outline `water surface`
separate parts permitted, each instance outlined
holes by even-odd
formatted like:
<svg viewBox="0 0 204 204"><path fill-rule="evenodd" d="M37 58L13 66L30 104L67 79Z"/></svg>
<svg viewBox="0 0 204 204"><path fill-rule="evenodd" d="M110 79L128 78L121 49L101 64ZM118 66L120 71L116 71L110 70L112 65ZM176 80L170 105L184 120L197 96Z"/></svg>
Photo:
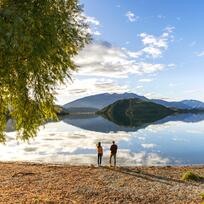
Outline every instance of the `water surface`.
<svg viewBox="0 0 204 204"><path fill-rule="evenodd" d="M182 115L169 116L151 124L146 124L139 127L129 127L119 126L99 116L74 116L64 117L58 122L52 122L48 123L43 127L41 127L37 137L31 140L27 143L15 140L15 132L7 132L8 135L6 144L0 144L1 148L0 161L23 161L46 162L56 163L81 164L96 164L96 143L101 141L104 148L104 156L103 160L104 164L108 164L109 150L112 140L115 140L119 147L118 158L118 164L126 166L137 165L179 165L204 164L204 115L200 114L180 114Z"/></svg>

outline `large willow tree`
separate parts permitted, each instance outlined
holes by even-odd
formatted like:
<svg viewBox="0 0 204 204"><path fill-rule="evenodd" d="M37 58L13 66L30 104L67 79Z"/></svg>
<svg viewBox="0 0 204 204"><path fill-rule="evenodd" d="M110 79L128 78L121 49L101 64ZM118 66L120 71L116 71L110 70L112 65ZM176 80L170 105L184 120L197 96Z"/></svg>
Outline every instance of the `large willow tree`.
<svg viewBox="0 0 204 204"><path fill-rule="evenodd" d="M54 107L55 95L54 89L59 83L63 83L66 78L70 78L71 71L77 69L72 59L84 45L90 41L90 37L86 30L87 25L83 22L81 14L82 10L77 0L0 0L0 137L1 141L5 141L5 134L6 122L9 116L16 121L15 127L18 133L18 137L25 139L35 136L39 126L49 119L56 118L55 105Z"/></svg>

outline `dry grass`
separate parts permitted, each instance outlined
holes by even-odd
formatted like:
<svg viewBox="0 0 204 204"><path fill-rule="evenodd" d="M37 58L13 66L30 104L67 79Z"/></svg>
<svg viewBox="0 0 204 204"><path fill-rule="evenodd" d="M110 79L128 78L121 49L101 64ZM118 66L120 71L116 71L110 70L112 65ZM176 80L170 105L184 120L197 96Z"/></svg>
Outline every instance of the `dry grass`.
<svg viewBox="0 0 204 204"><path fill-rule="evenodd" d="M47 165L24 163L0 163L1 174L0 175L0 203L10 204L11 203L45 203L49 204L60 203L72 203L81 204L98 203L106 204L117 203L122 203L126 204L131 203L156 203L160 204L171 203L182 203L186 204L191 203L201 203L202 199L200 195L203 191L204 184L201 182L188 181L183 181L180 179L183 173L187 171L192 171L200 175L204 175L204 167L152 167L116 168L116 169L105 167L98 168L91 166L70 166L66 165L62 166Z"/></svg>
<svg viewBox="0 0 204 204"><path fill-rule="evenodd" d="M181 179L183 180L190 181L200 181L200 182L204 181L204 177L194 173L190 171L188 171L183 174Z"/></svg>

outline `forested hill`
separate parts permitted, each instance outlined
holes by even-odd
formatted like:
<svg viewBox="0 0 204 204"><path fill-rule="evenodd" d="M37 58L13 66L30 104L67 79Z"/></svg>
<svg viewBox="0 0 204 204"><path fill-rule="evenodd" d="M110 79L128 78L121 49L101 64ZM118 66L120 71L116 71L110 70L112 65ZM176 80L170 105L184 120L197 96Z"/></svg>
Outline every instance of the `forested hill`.
<svg viewBox="0 0 204 204"><path fill-rule="evenodd" d="M126 99L124 100L120 100L104 108L100 111L97 112L97 113L110 120L120 125L127 126L138 126L142 124L149 123L151 123L172 114L177 111L166 107L152 102L146 101L139 99Z"/></svg>

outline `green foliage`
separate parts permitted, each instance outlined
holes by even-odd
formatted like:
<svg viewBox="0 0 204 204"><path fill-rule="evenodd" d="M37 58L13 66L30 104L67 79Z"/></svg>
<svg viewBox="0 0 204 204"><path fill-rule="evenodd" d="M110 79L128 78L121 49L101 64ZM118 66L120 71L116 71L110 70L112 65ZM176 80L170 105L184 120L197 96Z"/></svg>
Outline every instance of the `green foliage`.
<svg viewBox="0 0 204 204"><path fill-rule="evenodd" d="M187 172L183 174L181 179L183 180L190 181L199 181L204 179L204 177L198 175L190 171L187 171Z"/></svg>
<svg viewBox="0 0 204 204"><path fill-rule="evenodd" d="M200 195L203 200L204 198L204 193L201 193Z"/></svg>
<svg viewBox="0 0 204 204"><path fill-rule="evenodd" d="M4 132L6 127L6 122L8 118L8 109L9 111L9 116L16 121L16 129L18 132L18 137L25 140L36 135L39 126L49 119L56 119L56 113L54 105L55 97L55 88L58 84L63 83L67 78L71 79L71 74L72 70L76 70L76 66L72 59L84 45L90 41L90 37L87 31L87 25L85 24L81 15L82 10L77 0L0 0L0 141L3 142L5 138Z"/></svg>
<svg viewBox="0 0 204 204"><path fill-rule="evenodd" d="M100 111L96 113L100 114L109 120L117 124L122 126L133 127L140 127L145 125L146 124L154 122L174 113L174 111L161 105L156 104L148 101L146 101L139 99L123 99L125 100L120 100L106 107Z"/></svg>

